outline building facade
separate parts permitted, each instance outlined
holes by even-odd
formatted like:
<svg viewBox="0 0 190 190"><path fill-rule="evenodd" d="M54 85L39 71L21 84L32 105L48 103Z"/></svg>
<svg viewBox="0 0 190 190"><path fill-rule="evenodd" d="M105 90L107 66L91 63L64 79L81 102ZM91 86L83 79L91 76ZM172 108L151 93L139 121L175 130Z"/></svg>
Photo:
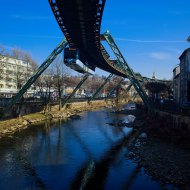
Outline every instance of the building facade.
<svg viewBox="0 0 190 190"><path fill-rule="evenodd" d="M180 65L179 65L173 69L173 96L175 103L180 104Z"/></svg>
<svg viewBox="0 0 190 190"><path fill-rule="evenodd" d="M31 67L30 63L26 62L25 61L9 57L0 55L0 96L3 97L11 97L19 91L19 90L29 78L33 73L32 67Z"/></svg>
<svg viewBox="0 0 190 190"><path fill-rule="evenodd" d="M187 49L183 52L179 58L180 60L180 104L182 105L186 104L190 104L190 48Z"/></svg>

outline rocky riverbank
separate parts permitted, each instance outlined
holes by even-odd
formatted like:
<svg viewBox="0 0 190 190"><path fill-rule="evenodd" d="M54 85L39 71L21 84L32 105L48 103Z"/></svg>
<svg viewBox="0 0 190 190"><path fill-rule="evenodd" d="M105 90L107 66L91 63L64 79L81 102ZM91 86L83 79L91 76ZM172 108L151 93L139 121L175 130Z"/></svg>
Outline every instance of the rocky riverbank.
<svg viewBox="0 0 190 190"><path fill-rule="evenodd" d="M154 179L159 180L162 186L162 189L171 189L190 190L190 148L189 144L190 142L188 129L174 128L169 118L165 117L160 117L156 116L152 117L148 117L144 115L144 124L141 128L133 126L142 132L140 133L147 135L137 137L131 146L129 146L129 154L125 155L127 159L131 159L139 165L137 166L144 168L145 172Z"/></svg>
<svg viewBox="0 0 190 190"><path fill-rule="evenodd" d="M157 138L152 138L148 137L147 139L141 138L137 138L133 145L129 146L129 154L125 155L127 159L133 159L137 163L139 167L143 167L149 176L150 176L154 179L159 180L164 190L168 188L166 187L173 185L181 190L190 190L190 161L189 163L190 157L190 153L186 150L182 149L174 144L164 142Z"/></svg>
<svg viewBox="0 0 190 190"><path fill-rule="evenodd" d="M42 111L42 112L32 114L21 116L20 116L17 118L1 121L0 122L0 138L5 137L3 136L11 135L18 131L25 129L30 125L32 124L47 121L45 120L58 119L58 118L65 119L71 117L72 115L76 115L81 113L85 111L100 109L105 107L109 107L109 104L106 104L105 101L94 101L89 105L85 102L83 102L67 104L67 106L58 111L58 106L53 106L50 111L46 112Z"/></svg>

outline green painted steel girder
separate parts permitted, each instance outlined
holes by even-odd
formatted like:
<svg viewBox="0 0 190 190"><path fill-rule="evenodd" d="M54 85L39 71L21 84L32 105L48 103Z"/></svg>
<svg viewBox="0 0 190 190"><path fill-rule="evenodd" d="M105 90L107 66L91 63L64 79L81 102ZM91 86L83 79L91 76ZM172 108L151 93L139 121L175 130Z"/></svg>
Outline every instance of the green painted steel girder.
<svg viewBox="0 0 190 190"><path fill-rule="evenodd" d="M56 58L64 49L67 45L68 43L66 39L64 38L61 42L52 52L48 57L31 77L24 85L12 100L7 106L5 109L5 111L8 111L23 95L31 86L38 78L48 67Z"/></svg>
<svg viewBox="0 0 190 190"><path fill-rule="evenodd" d="M88 101L89 104L97 95L103 88L106 84L111 78L113 75L114 74L110 74L105 80L104 82L97 90L93 95Z"/></svg>
<svg viewBox="0 0 190 190"><path fill-rule="evenodd" d="M69 100L70 99L74 96L76 92L88 78L90 74L85 74L81 81L80 81L73 91L66 99L63 103L62 108Z"/></svg>
<svg viewBox="0 0 190 190"><path fill-rule="evenodd" d="M132 86L132 84L131 84L124 90L127 95ZM118 97L119 99L121 95L119 93Z"/></svg>
<svg viewBox="0 0 190 190"><path fill-rule="evenodd" d="M105 99L107 100L107 99L111 97L111 96L114 92L116 89L117 91L117 89L125 79L123 77L119 82L111 91L107 96Z"/></svg>
<svg viewBox="0 0 190 190"><path fill-rule="evenodd" d="M139 93L134 93L132 97L132 101L134 101L138 94Z"/></svg>
<svg viewBox="0 0 190 190"><path fill-rule="evenodd" d="M144 91L141 85L132 69L129 66L125 60L122 54L116 44L114 40L110 34L108 33L110 32L107 32L103 34L103 35L109 45L113 51L115 55L117 58L117 67L118 67L124 72L131 82L137 92L143 101L145 105L149 108L150 108L148 97L146 93Z"/></svg>
<svg viewBox="0 0 190 190"><path fill-rule="evenodd" d="M125 89L125 93L128 93L132 86L132 84L131 84Z"/></svg>

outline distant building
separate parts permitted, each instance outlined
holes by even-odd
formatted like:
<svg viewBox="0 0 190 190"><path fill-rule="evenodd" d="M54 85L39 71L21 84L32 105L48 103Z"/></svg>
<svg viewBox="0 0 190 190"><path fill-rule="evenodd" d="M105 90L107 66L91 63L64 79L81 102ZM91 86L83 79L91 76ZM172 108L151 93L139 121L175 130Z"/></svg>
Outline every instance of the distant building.
<svg viewBox="0 0 190 190"><path fill-rule="evenodd" d="M179 65L173 69L173 95L174 101L178 104L180 104L180 65Z"/></svg>
<svg viewBox="0 0 190 190"><path fill-rule="evenodd" d="M181 105L189 103L190 105L190 48L187 49L183 52L179 58L180 60L180 103Z"/></svg>
<svg viewBox="0 0 190 190"><path fill-rule="evenodd" d="M26 62L25 61L9 57L0 55L0 97L10 97L18 92L19 90L29 78L33 73L32 67L31 67L30 63Z"/></svg>

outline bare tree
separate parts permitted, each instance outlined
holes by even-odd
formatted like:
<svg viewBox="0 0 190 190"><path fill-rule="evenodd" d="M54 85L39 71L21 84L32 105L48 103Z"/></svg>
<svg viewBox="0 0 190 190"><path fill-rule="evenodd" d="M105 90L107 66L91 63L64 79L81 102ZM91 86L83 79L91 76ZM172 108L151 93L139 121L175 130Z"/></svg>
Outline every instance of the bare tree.
<svg viewBox="0 0 190 190"><path fill-rule="evenodd" d="M25 62L30 64L31 68L34 70L36 70L38 66L36 62L32 57L29 52L22 50L19 49L19 48L16 48L12 49L12 57L16 59L19 59L25 61Z"/></svg>
<svg viewBox="0 0 190 190"><path fill-rule="evenodd" d="M3 80L4 78L4 66L5 66L3 62L2 63L3 59L4 55L3 57L5 50L6 49L2 46L0 46L0 74L1 72L0 76L0 80Z"/></svg>
<svg viewBox="0 0 190 190"><path fill-rule="evenodd" d="M66 66L64 66L63 61L59 58L55 60L53 66L53 72L54 84L58 94L59 106L59 110L61 109L62 105L61 97L63 92L63 88L65 87L65 82L66 78L72 78L69 76L69 72Z"/></svg>
<svg viewBox="0 0 190 190"><path fill-rule="evenodd" d="M53 71L52 67L51 67L47 69L44 74L42 78L44 83L45 91L46 89L45 98L44 96L45 100L45 104L48 106L46 106L48 111L50 111L50 104L51 94L51 90L53 86L54 82L53 81Z"/></svg>
<svg viewBox="0 0 190 190"><path fill-rule="evenodd" d="M16 59L20 59L21 57L21 50L17 48L13 48L11 52L11 56Z"/></svg>
<svg viewBox="0 0 190 190"><path fill-rule="evenodd" d="M41 75L41 76L37 78L37 79L33 85L35 90L36 90L37 94L39 91L41 98L43 95L43 89L45 86L44 75Z"/></svg>
<svg viewBox="0 0 190 190"><path fill-rule="evenodd" d="M8 52L7 52L5 47L2 45L0 45L0 80L6 79L5 78L4 68L6 67L6 66L4 62L5 62L5 56L10 56Z"/></svg>

